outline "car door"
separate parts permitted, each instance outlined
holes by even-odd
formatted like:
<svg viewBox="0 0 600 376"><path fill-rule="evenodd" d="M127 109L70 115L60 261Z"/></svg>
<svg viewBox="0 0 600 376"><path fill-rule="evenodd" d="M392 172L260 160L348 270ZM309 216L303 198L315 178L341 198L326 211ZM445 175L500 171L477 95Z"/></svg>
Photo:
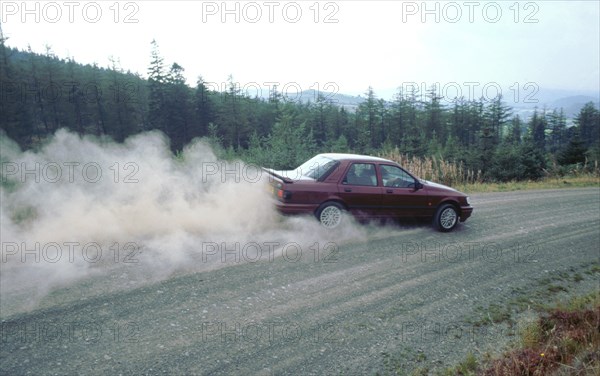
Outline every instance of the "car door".
<svg viewBox="0 0 600 376"><path fill-rule="evenodd" d="M338 185L338 194L344 201L349 211L358 216L369 216L376 215L381 206L382 187L378 183L376 164L370 163L352 163L348 168L342 180Z"/></svg>
<svg viewBox="0 0 600 376"><path fill-rule="evenodd" d="M427 216L431 215L432 208L428 198L426 190L422 188L417 189L418 181L399 166L384 164L379 164L379 170L381 178L382 192L382 204L387 214L399 217L412 217Z"/></svg>

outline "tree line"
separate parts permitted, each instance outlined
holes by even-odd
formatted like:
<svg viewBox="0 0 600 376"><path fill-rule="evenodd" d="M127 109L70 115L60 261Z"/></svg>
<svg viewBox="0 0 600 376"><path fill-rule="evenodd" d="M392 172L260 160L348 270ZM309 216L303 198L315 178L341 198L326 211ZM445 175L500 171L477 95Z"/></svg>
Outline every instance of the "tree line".
<svg viewBox="0 0 600 376"><path fill-rule="evenodd" d="M541 178L548 171L561 174L576 166L596 169L600 154L600 112L591 101L583 107L570 127L562 109L537 109L529 119L523 119L498 97L492 100L458 100L446 105L434 86L423 96L413 87L408 93L399 89L392 101L383 100L369 87L361 104L354 111L337 104L331 97L320 94L312 101L292 101L273 88L267 98L253 97L243 92L230 75L226 90L216 91L200 76L193 88L186 83L183 67L176 63L166 64L155 41L151 43L148 78L122 69L118 60L113 58L109 67L79 64L73 58L63 59L54 55L49 46L44 54L9 48L2 36L0 48L1 129L24 149L35 147L61 127L82 134L106 135L119 142L134 134L151 130L160 130L169 138L173 152L181 151L193 138L207 137L228 157L237 157L256 164L277 168L292 168L319 152L349 152L377 154L397 148L407 155L420 157L433 156L460 163L470 170L479 171L486 181L503 181Z"/></svg>

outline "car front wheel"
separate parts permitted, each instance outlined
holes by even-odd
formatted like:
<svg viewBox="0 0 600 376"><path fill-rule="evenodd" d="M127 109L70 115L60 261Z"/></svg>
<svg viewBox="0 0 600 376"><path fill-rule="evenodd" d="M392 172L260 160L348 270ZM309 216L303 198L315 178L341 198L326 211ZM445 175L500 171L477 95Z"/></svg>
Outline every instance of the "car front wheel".
<svg viewBox="0 0 600 376"><path fill-rule="evenodd" d="M447 232L452 230L457 224L459 220L457 209L453 205L449 204L445 204L439 207L434 217L434 225L439 231L443 232Z"/></svg>
<svg viewBox="0 0 600 376"><path fill-rule="evenodd" d="M325 227L331 229L335 228L339 226L343 219L345 211L342 205L338 203L334 202L327 202L322 205L317 212L317 217L321 224Z"/></svg>

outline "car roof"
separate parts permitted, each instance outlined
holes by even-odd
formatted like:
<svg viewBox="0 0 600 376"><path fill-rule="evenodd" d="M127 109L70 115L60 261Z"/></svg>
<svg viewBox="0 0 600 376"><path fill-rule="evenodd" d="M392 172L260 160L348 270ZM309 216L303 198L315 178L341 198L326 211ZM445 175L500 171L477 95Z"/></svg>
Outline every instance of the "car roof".
<svg viewBox="0 0 600 376"><path fill-rule="evenodd" d="M372 156L355 154L343 153L324 153L318 155L337 160L351 160L370 161L385 162L389 162L396 163L387 159Z"/></svg>

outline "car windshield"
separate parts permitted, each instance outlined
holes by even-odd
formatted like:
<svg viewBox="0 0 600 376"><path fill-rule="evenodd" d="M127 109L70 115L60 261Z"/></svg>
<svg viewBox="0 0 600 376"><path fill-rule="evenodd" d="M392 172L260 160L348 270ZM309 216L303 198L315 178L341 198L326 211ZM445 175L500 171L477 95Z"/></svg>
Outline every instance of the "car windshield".
<svg viewBox="0 0 600 376"><path fill-rule="evenodd" d="M308 177L317 180L319 180L337 161L333 159L318 155L299 166L295 171L298 176Z"/></svg>

